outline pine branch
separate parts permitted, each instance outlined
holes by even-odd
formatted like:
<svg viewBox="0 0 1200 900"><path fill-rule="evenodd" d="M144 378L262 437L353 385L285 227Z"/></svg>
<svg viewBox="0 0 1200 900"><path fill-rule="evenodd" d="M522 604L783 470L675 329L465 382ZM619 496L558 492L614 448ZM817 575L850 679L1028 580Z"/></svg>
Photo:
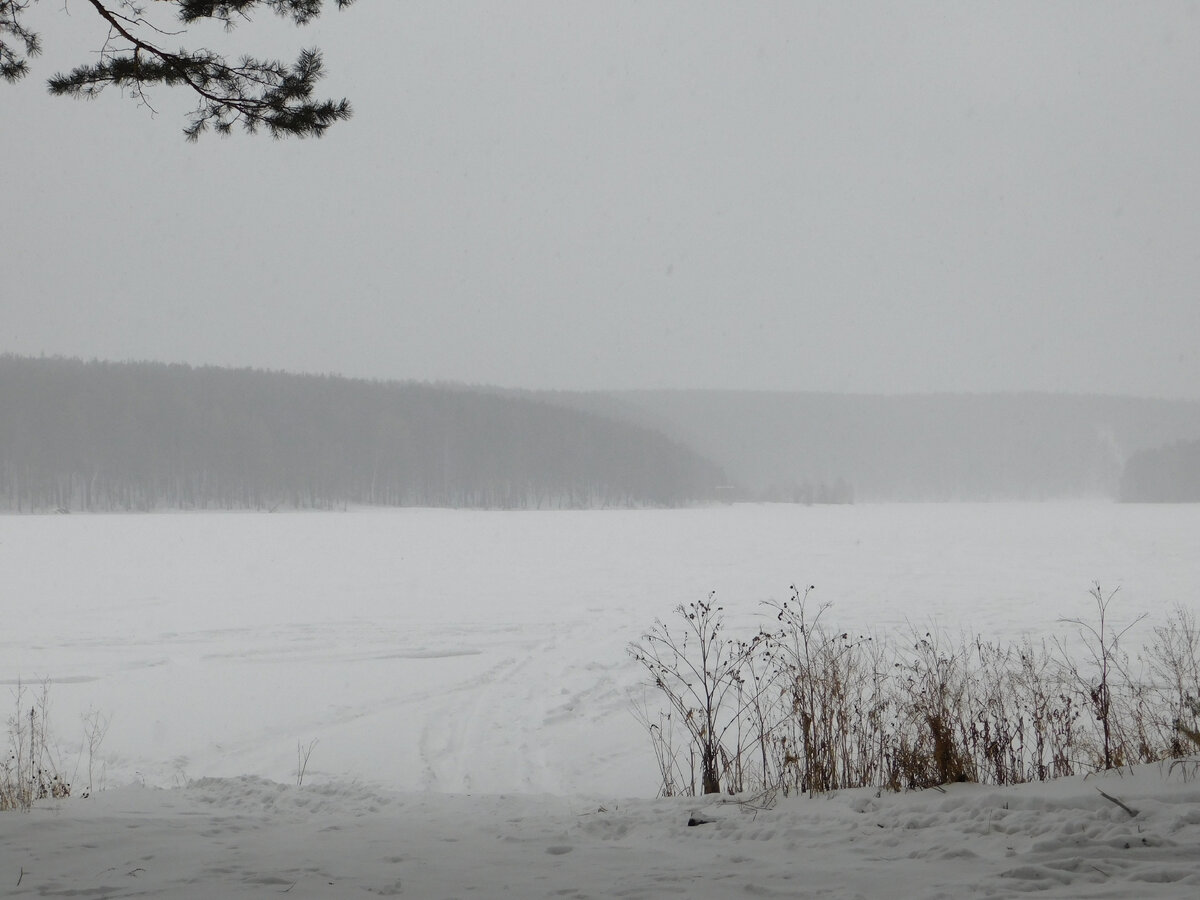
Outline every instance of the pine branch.
<svg viewBox="0 0 1200 900"><path fill-rule="evenodd" d="M249 13L254 7L266 5L279 16L292 19L297 25L305 25L320 15L324 0L222 0L179 0L179 19L186 23L211 18L222 22L228 27L234 27L236 18L249 19ZM351 4L354 0L334 0L340 10Z"/></svg>
<svg viewBox="0 0 1200 900"><path fill-rule="evenodd" d="M169 51L156 40L170 34L143 17L143 7L131 0L85 0L108 26L109 34L99 52L99 60L53 76L48 83L50 94L90 99L113 85L152 109L146 89L158 85L190 89L199 99L184 133L191 142L211 126L218 134L229 134L235 125L252 134L264 129L274 137L320 137L333 124L350 118L352 111L348 100L314 100L314 86L324 75L321 53L316 49L302 50L293 64L247 56L234 63L209 49ZM184 26L207 18L222 22L229 30L258 8L265 8L302 26L320 15L325 0L170 0ZM12 82L27 74L26 56L36 54L40 48L37 38L20 24L19 15L33 0L0 0L0 76ZM24 56L3 41L7 36L16 37L26 47ZM351 4L354 0L332 0L339 10Z"/></svg>
<svg viewBox="0 0 1200 900"><path fill-rule="evenodd" d="M0 0L0 78L11 83L19 80L28 73L28 57L38 55L41 50L39 36L23 26L20 16L33 0Z"/></svg>

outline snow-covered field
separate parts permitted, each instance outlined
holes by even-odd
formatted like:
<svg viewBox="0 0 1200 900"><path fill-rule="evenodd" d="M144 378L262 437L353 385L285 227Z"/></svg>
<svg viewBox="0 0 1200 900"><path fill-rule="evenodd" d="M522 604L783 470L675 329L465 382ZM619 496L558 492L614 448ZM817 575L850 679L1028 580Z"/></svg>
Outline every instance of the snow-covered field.
<svg viewBox="0 0 1200 900"><path fill-rule="evenodd" d="M335 513L0 517L0 684L51 682L52 717L64 767L78 788L82 712L94 709L112 720L98 760L108 791L0 818L0 895L175 896L356 896L364 891L409 896L864 896L1195 896L1200 889L1200 788L1179 769L1004 790L966 786L904 797L854 792L760 810L688 800L652 801L658 783L648 745L628 709L642 677L623 649L657 617L715 590L733 620L749 623L759 601L786 596L791 583L817 585L816 598L833 602L830 622L898 629L927 622L995 637L1066 632L1058 618L1088 614L1091 583L1120 588L1117 619L1151 612L1147 628L1176 602L1200 609L1200 507L1084 504L741 506L679 511L505 512L402 510ZM296 788L297 744L315 741L303 788ZM1136 818L1097 794L1097 784L1139 810ZM713 824L687 828L692 810L707 810Z"/></svg>

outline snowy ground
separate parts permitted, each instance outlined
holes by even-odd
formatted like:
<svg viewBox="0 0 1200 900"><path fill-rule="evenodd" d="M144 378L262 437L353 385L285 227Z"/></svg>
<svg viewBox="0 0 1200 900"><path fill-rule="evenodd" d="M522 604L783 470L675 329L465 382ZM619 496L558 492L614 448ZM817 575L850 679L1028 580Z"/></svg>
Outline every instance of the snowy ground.
<svg viewBox="0 0 1200 900"><path fill-rule="evenodd" d="M1087 614L1090 582L1121 588L1118 618L1200 602L1200 506L1145 507L1096 504L817 507L755 506L675 511L508 513L413 510L313 514L0 517L0 684L48 680L63 768L80 784L81 713L90 708L112 718L99 761L107 791L20 815L0 815L0 895L27 896L354 896L364 891L409 896L845 896L1195 896L1200 888L1200 788L1156 767L1123 777L1003 790L967 786L901 797L854 792L758 810L684 800L656 801L652 758L628 707L640 675L623 650L655 618L714 589L736 621L795 583L814 583L838 623L894 628L929 622L997 637L1063 632L1059 616ZM316 739L303 788L296 788L296 745ZM1135 818L1098 794L1097 784L1138 811ZM689 829L693 810L718 821Z"/></svg>
<svg viewBox="0 0 1200 900"><path fill-rule="evenodd" d="M202 779L175 790L128 787L0 819L0 889L5 897L109 897L164 896L186 898L403 896L416 898L487 897L643 898L814 897L845 898L1021 897L1195 898L1200 892L1200 782L1157 766L1129 773L1002 790L969 785L902 795L855 791L810 799L788 799L765 811L718 801L625 799L599 803L551 795L400 794L344 782L297 788L255 778ZM1100 795L1100 790L1130 806L1132 814ZM687 823L696 814L712 821L690 828Z"/></svg>

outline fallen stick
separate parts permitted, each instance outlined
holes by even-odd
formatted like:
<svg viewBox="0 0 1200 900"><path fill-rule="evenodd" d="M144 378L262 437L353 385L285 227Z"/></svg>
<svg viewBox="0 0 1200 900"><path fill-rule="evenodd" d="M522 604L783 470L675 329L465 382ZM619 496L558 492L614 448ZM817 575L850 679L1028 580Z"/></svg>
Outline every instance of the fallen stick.
<svg viewBox="0 0 1200 900"><path fill-rule="evenodd" d="M1120 807L1132 817L1136 817L1138 815L1138 811L1133 809L1120 800L1112 796L1097 788L1097 789L1101 796Z"/></svg>

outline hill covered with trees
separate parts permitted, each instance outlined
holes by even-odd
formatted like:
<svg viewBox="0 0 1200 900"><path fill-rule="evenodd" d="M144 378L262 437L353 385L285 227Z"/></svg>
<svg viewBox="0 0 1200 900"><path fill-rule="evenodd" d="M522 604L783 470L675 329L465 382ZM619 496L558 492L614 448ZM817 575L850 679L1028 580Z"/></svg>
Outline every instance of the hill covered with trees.
<svg viewBox="0 0 1200 900"><path fill-rule="evenodd" d="M350 504L540 508L640 505L680 505L710 499L725 477L715 465L651 429L528 397L514 397L460 387L377 382L253 370L0 356L0 508L19 511L88 510L333 508Z"/></svg>
<svg viewBox="0 0 1200 900"><path fill-rule="evenodd" d="M1166 446L1142 450L1134 454L1126 463L1120 487L1120 499L1129 502L1200 502L1200 440L1175 442Z"/></svg>
<svg viewBox="0 0 1200 900"><path fill-rule="evenodd" d="M506 391L220 368L0 356L0 510L83 510L332 508L353 505L567 508L640 505L669 506L742 499L796 502L1022 500L1099 496L1155 501L1200 499L1200 402L1044 394L882 396L726 391L548 392Z"/></svg>
<svg viewBox="0 0 1200 900"><path fill-rule="evenodd" d="M1118 497L1124 463L1140 451L1180 441L1200 439L1200 401L1039 393L891 395L846 395L817 393L681 390L556 395L560 403L653 426L720 465L746 498L784 500L826 497L835 500L850 495L856 501L933 501L1034 500L1085 497Z"/></svg>

